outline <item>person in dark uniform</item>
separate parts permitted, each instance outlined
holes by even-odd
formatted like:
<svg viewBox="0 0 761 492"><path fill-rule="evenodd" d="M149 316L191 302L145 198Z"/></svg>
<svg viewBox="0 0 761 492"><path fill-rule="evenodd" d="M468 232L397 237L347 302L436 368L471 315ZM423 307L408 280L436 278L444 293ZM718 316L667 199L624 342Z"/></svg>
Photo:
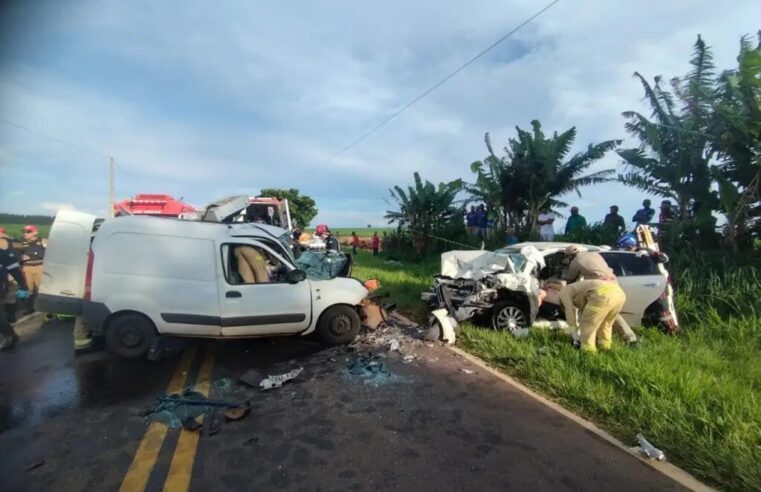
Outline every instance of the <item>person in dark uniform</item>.
<svg viewBox="0 0 761 492"><path fill-rule="evenodd" d="M5 319L11 324L16 323L17 300L15 295L17 286L16 286L15 282L9 282L4 295L2 297ZM0 227L0 249L10 251L14 251L14 241L12 237L8 235L3 227ZM11 280L7 278L6 280Z"/></svg>
<svg viewBox="0 0 761 492"><path fill-rule="evenodd" d="M43 269L43 263L46 246L46 241L38 236L38 230L36 226L32 225L26 225L23 231L23 241L20 243L22 267L22 271L26 280L30 295L26 302L25 315L34 311L34 300L39 290L42 279Z"/></svg>
<svg viewBox="0 0 761 492"><path fill-rule="evenodd" d="M19 299L27 299L29 295L26 282L21 272L20 265L15 253L10 249L0 249L0 296L4 297L9 284L8 279L8 275L12 276L19 286L16 295ZM8 349L14 346L18 342L19 338L14 329L4 316L0 316L0 334L4 338L0 344L0 350Z"/></svg>

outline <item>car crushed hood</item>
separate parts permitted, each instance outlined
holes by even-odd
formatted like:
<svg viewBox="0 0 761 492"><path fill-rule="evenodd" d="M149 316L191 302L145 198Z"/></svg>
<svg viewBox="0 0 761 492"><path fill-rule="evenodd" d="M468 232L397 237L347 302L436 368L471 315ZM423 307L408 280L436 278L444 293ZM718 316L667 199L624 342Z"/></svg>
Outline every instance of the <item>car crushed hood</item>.
<svg viewBox="0 0 761 492"><path fill-rule="evenodd" d="M515 265L509 254L501 252L482 251L469 251L457 250L446 252L441 255L441 276L456 279L462 279L479 280L489 275L497 274L501 277L513 276L522 278L531 276L530 273L534 267L542 268L545 264L544 258L545 254L540 252L534 247L529 245L520 250L528 265Z"/></svg>

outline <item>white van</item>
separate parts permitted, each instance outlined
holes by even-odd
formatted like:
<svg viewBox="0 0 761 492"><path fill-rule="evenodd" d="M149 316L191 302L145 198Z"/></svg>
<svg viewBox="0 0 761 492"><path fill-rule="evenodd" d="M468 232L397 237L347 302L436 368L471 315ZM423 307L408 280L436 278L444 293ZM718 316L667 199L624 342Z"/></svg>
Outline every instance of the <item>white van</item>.
<svg viewBox="0 0 761 492"><path fill-rule="evenodd" d="M306 256L296 260L291 252L288 232L280 228L258 224L222 224L162 218L132 216L101 220L92 215L63 210L57 215L50 232L42 282L37 304L39 311L80 316L95 335L105 336L107 348L128 358L142 356L155 346L160 335L233 338L317 333L328 343L348 343L356 337L361 323L359 304L369 293L361 282L352 278L335 277L334 263L324 256Z"/></svg>

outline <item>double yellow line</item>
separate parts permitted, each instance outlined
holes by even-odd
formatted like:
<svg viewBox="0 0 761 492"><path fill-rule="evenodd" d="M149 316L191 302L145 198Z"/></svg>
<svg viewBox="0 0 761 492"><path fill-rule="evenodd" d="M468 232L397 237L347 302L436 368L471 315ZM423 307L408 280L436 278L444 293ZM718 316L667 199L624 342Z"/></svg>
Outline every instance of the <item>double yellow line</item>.
<svg viewBox="0 0 761 492"><path fill-rule="evenodd" d="M144 491L155 465L164 440L168 432L167 426L153 421L149 426L139 446L120 488L120 492ZM200 435L199 431L193 432L182 429L176 446L163 490L169 492L188 491L191 479L193 465ZM191 372L192 366L197 350L194 348L183 355L170 380L167 390L167 394L180 393L184 387ZM215 357L215 344L210 344L207 348L195 383L194 390L208 397L210 388Z"/></svg>

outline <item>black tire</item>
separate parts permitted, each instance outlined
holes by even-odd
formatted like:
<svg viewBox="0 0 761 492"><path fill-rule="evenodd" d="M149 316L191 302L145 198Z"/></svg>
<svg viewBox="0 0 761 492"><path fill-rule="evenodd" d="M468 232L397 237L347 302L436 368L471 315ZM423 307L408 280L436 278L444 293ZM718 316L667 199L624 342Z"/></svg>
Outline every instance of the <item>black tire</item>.
<svg viewBox="0 0 761 492"><path fill-rule="evenodd" d="M346 344L351 342L355 339L359 332L361 324L361 320L357 311L352 307L344 305L337 305L329 308L324 311L319 320L317 326L317 331L320 337L327 343L333 345Z"/></svg>
<svg viewBox="0 0 761 492"><path fill-rule="evenodd" d="M530 324L530 317L524 306L515 301L506 300L497 302L492 310L491 319L492 328L499 331L506 331L513 333L520 329L528 329Z"/></svg>
<svg viewBox="0 0 761 492"><path fill-rule="evenodd" d="M423 340L434 342L440 340L442 335L442 329L441 324L436 317L432 316L431 317L428 322L428 324L423 334Z"/></svg>
<svg viewBox="0 0 761 492"><path fill-rule="evenodd" d="M156 331L152 322L144 316L136 313L121 314L111 320L108 324L105 331L105 339L107 348L112 352L120 356L130 358L136 358L145 356L157 337Z"/></svg>

